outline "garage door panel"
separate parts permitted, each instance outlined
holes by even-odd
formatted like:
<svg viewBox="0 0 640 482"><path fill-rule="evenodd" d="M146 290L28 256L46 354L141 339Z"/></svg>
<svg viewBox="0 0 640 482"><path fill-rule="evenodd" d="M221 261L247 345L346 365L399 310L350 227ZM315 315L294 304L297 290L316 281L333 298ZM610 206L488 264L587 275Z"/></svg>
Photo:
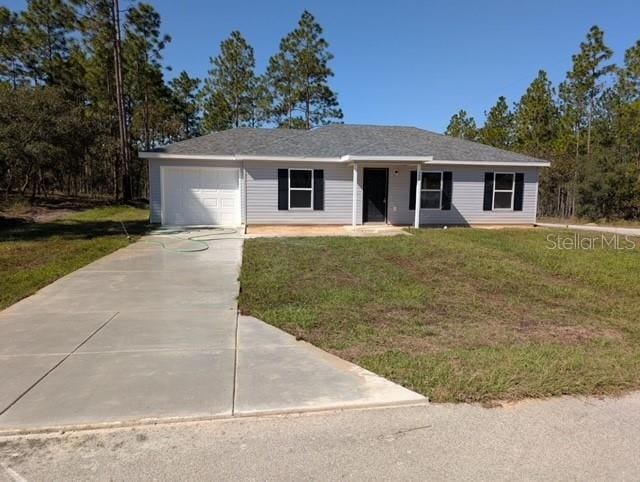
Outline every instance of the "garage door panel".
<svg viewBox="0 0 640 482"><path fill-rule="evenodd" d="M240 204L239 169L205 168L173 168L165 168L163 175L163 191L164 195L163 204L163 223L171 225L197 225L201 224L212 225L237 225L241 224Z"/></svg>

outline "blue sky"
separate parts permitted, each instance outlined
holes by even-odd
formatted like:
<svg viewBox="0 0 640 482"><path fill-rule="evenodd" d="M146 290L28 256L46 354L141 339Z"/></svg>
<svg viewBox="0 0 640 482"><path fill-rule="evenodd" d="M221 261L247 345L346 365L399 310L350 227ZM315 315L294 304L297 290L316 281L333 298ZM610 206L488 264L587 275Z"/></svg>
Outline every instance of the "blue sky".
<svg viewBox="0 0 640 482"><path fill-rule="evenodd" d="M255 49L258 73L263 71L270 55L277 51L279 40L294 28L304 8L311 11L324 28L334 54L332 87L338 92L347 123L410 125L443 132L452 113L463 107L481 123L485 112L500 95L505 95L510 103L518 99L540 68L546 69L555 85L562 80L571 63L571 55L576 52L591 25L598 24L605 32L605 40L615 53L614 60L621 62L625 50L640 38L640 0L487 0L483 1L439 0L270 0L266 1L150 0L162 14L164 29L174 39L165 52L165 61L174 70L166 75L170 77L183 70L200 77L207 75L210 57L217 54L220 42L233 30L239 29ZM3 4L17 10L25 4L23 0L4 0ZM120 0L125 7L128 0Z"/></svg>

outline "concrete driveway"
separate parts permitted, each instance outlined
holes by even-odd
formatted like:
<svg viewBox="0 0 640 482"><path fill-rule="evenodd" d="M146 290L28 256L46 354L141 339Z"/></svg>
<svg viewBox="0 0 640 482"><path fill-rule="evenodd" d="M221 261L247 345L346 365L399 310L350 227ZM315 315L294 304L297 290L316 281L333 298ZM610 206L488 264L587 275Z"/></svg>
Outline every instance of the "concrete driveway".
<svg viewBox="0 0 640 482"><path fill-rule="evenodd" d="M157 243L167 239L152 236L103 258L59 280L0 313L0 431L76 425L97 425L153 419L210 417L400 403L425 400L421 396L315 348L255 319L237 315L238 280L243 240L233 235L209 241L207 251L184 253L168 250Z"/></svg>

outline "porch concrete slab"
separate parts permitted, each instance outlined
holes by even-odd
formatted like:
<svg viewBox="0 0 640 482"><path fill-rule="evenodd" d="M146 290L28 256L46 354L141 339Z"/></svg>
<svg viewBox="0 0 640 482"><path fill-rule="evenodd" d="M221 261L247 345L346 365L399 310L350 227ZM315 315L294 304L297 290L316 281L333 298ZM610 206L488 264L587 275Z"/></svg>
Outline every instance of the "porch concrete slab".
<svg viewBox="0 0 640 482"><path fill-rule="evenodd" d="M410 235L405 226L382 224L372 224L358 225L355 229L350 225L253 225L248 227L246 237L249 238L272 237L311 237L334 236L365 237L387 236Z"/></svg>
<svg viewBox="0 0 640 482"><path fill-rule="evenodd" d="M0 426L7 428L51 427L92 423L104 423L161 417L204 416L230 415L232 410L234 358L235 354L233 349L205 351L159 351L77 354L71 356L30 391L17 403L0 417Z"/></svg>
<svg viewBox="0 0 640 482"><path fill-rule="evenodd" d="M34 384L58 363L65 355L28 355L26 356L0 356L0 413L6 409Z"/></svg>
<svg viewBox="0 0 640 482"><path fill-rule="evenodd" d="M260 321L253 318L241 316L238 321L238 349L235 414L245 414L296 411L423 402L425 397L389 381L353 364L332 355L305 342L297 341L292 337L272 327L259 327ZM259 343L263 337L266 343Z"/></svg>
<svg viewBox="0 0 640 482"><path fill-rule="evenodd" d="M142 350L184 350L235 349L236 325L236 310L159 311L129 312L118 313L113 320L79 349L77 353L131 351Z"/></svg>
<svg viewBox="0 0 640 482"><path fill-rule="evenodd" d="M2 340L0 344L0 356L9 355L68 354L84 341L91 334L108 320L115 315L115 312L91 313L16 313L0 312L0 332Z"/></svg>

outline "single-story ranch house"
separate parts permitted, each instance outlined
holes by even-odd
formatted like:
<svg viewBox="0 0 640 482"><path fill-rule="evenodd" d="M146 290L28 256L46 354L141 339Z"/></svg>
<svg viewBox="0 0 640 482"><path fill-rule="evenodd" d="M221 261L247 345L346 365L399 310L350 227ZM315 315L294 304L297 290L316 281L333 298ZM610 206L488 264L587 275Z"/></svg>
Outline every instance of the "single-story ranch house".
<svg viewBox="0 0 640 482"><path fill-rule="evenodd" d="M149 161L151 222L167 225L214 225L233 226L265 224L309 224L360 225L364 223L386 223L396 225L416 225L533 224L536 219L539 171L550 164L546 161L472 142L410 127L351 125L322 126L311 130L239 128L209 134L139 154Z"/></svg>

